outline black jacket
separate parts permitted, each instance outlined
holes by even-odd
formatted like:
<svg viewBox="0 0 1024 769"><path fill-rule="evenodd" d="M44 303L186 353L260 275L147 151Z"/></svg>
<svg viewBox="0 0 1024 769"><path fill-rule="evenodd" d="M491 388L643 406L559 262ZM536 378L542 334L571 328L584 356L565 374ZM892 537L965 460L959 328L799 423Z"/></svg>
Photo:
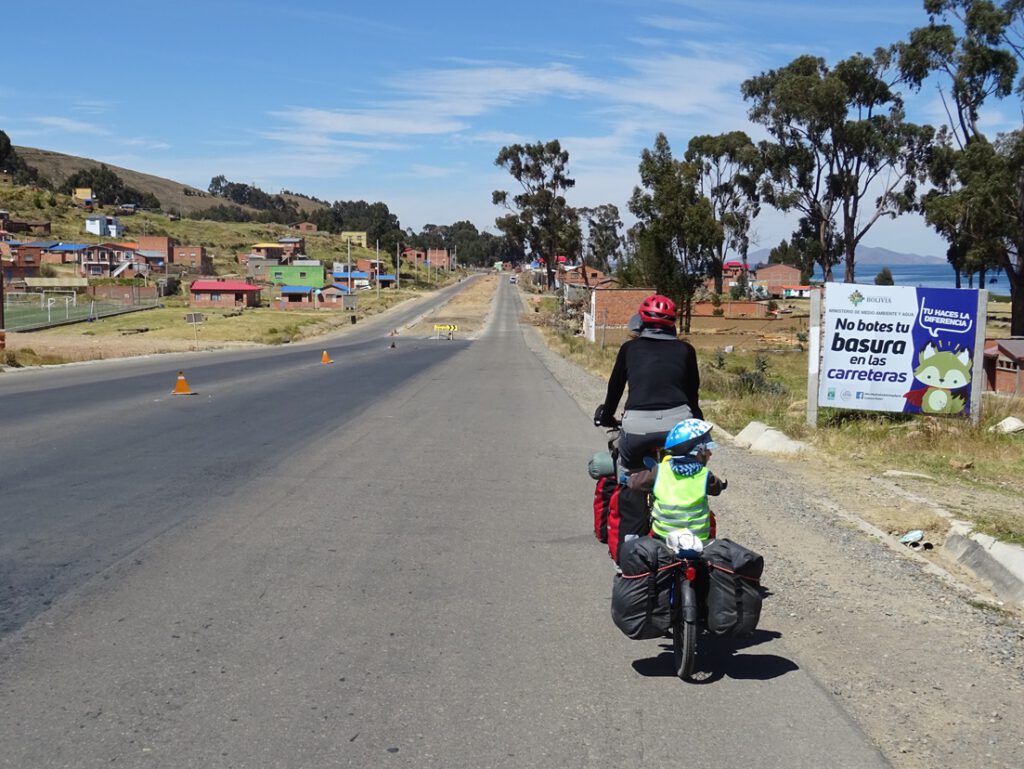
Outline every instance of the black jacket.
<svg viewBox="0 0 1024 769"><path fill-rule="evenodd" d="M695 350L689 343L675 338L652 338L641 336L622 343L609 379L603 414L613 416L627 384L629 390L624 410L659 411L688 405L694 417L703 419L703 414L699 405L699 390L700 382Z"/></svg>

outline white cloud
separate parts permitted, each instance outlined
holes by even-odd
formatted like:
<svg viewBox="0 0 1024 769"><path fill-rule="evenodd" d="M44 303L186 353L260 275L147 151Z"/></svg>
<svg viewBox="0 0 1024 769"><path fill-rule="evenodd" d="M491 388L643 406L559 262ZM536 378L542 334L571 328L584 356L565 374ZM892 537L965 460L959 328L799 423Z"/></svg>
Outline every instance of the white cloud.
<svg viewBox="0 0 1024 769"><path fill-rule="evenodd" d="M62 117L50 116L33 118L35 122L48 128L52 128L70 133L75 133L95 135L109 135L110 131L94 124Z"/></svg>
<svg viewBox="0 0 1024 769"><path fill-rule="evenodd" d="M168 150L172 146L166 141L143 138L127 138L119 141L124 146L135 147L151 150Z"/></svg>
<svg viewBox="0 0 1024 769"><path fill-rule="evenodd" d="M639 17L638 21L642 24L660 30L676 32L690 32L702 34L717 32L726 32L729 26L722 22L701 21L676 17L658 16Z"/></svg>

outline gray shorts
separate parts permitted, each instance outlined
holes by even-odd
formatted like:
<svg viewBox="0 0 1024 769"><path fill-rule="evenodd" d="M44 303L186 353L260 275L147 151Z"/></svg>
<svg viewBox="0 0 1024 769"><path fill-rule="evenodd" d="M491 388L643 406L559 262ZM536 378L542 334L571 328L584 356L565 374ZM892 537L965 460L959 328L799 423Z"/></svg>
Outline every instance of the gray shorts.
<svg viewBox="0 0 1024 769"><path fill-rule="evenodd" d="M634 470L643 468L643 458L661 448L667 435L677 423L694 416L688 404L671 409L655 411L628 410L623 413L621 433L619 441L619 465L626 470Z"/></svg>

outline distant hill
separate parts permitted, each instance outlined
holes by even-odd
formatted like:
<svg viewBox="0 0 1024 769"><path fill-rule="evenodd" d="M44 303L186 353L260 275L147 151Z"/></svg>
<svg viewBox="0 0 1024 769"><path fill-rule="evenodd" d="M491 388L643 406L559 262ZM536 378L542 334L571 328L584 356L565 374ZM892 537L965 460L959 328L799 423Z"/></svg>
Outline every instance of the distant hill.
<svg viewBox="0 0 1024 769"><path fill-rule="evenodd" d="M946 260L940 257L893 251L885 248L861 246L857 249L856 260L858 264L883 266L892 265L938 265L945 264ZM763 248L750 253L748 257L748 264L755 265L762 263L767 263L771 248Z"/></svg>
<svg viewBox="0 0 1024 769"><path fill-rule="evenodd" d="M184 214L188 214L217 205L237 205L222 198L212 196L208 192L180 182L143 173L88 158L77 157L35 148L16 146L15 151L26 164L33 167L54 186L60 186L64 180L78 171L95 169L105 165L122 179L126 185L142 192L148 192L159 198L163 211ZM285 198L295 203L303 213L307 213L322 207L322 204L300 195L287 194Z"/></svg>

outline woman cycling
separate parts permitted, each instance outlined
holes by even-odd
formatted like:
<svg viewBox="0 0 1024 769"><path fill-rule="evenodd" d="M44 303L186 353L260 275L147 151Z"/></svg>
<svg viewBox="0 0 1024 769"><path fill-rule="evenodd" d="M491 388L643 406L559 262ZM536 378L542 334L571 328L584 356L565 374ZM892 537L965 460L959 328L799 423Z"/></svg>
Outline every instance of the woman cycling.
<svg viewBox="0 0 1024 769"><path fill-rule="evenodd" d="M605 403L596 410L595 423L604 426L617 426L614 415L624 391L628 387L619 440L619 467L627 474L643 467L644 456L660 448L668 434L677 423L689 418L703 419L698 396L700 382L695 350L690 344L677 338L675 325L676 309L674 302L663 295L652 295L642 302L638 311L642 324L639 336L628 340L621 345L609 379Z"/></svg>

